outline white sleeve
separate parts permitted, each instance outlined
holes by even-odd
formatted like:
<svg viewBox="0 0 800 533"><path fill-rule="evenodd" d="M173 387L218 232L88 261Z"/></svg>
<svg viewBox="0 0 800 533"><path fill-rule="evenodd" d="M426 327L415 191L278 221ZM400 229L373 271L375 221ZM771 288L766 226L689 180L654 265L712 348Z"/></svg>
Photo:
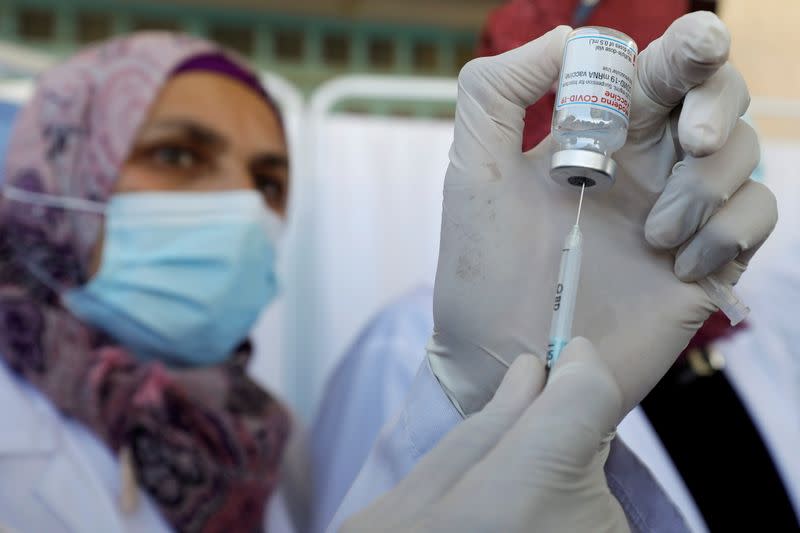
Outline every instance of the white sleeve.
<svg viewBox="0 0 800 533"><path fill-rule="evenodd" d="M405 477L424 454L434 447L446 433L462 420L460 416L442 390L431 370L426 357L420 367L402 409L381 431L365 463L327 529L328 532L335 532L347 518L365 508Z"/></svg>

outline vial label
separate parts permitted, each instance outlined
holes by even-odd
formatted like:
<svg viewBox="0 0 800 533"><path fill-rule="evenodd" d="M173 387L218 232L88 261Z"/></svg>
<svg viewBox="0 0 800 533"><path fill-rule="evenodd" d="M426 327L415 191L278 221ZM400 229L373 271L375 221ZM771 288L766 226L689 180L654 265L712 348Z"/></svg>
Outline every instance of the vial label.
<svg viewBox="0 0 800 533"><path fill-rule="evenodd" d="M557 98L556 109L560 110L572 106L590 105L607 109L617 113L628 123L636 54L636 50L623 41L610 37L598 34L594 35L579 35L571 38L566 42Z"/></svg>

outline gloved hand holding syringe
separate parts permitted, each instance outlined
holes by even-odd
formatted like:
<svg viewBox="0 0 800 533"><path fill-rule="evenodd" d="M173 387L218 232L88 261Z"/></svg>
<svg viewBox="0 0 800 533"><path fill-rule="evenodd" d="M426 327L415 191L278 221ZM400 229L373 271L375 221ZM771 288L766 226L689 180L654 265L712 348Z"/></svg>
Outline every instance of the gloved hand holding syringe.
<svg viewBox="0 0 800 533"><path fill-rule="evenodd" d="M560 265L553 303L553 312L547 351L547 368L552 367L572 337L572 327L579 285L583 247L583 236L579 227L581 211L586 189L601 191L609 190L614 183L616 164L610 155L623 146L627 135L636 58L638 51L636 43L625 34L609 28L599 27L586 27L573 30L566 39L552 126L552 135L559 145L552 158L550 174L554 180L568 187L581 187L576 222L568 232L562 247ZM749 309L741 303L730 288L710 276L697 281L711 299L728 317L734 326L747 316Z"/></svg>

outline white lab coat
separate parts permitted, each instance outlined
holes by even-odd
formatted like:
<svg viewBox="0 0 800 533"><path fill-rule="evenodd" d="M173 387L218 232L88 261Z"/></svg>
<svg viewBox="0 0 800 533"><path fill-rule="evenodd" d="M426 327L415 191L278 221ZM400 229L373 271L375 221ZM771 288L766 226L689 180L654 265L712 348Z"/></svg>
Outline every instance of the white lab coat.
<svg viewBox="0 0 800 533"><path fill-rule="evenodd" d="M445 434L463 420L442 390L425 359L421 365L402 408L383 429L361 470L328 528L329 532L337 531L346 518L366 507L408 474L421 457L434 447ZM626 448L617 441L609 458L614 474L609 476L609 484L625 512L634 533L682 533L690 531L684 517L642 463Z"/></svg>
<svg viewBox="0 0 800 533"><path fill-rule="evenodd" d="M0 530L22 533L165 533L172 531L147 495L142 490L136 511L128 514L122 512L118 503L121 485L118 462L107 447L80 424L62 417L38 390L10 373L4 364L0 362L0 419L4 428L0 433ZM294 530L280 490L271 500L268 516L268 531L276 533L290 533Z"/></svg>
<svg viewBox="0 0 800 533"><path fill-rule="evenodd" d="M445 395L426 362L423 362L404 406L384 428L328 528L329 533L336 531L347 517L365 508L407 475L422 456L435 446L440 439L462 419ZM688 491L642 411L636 407L619 428L618 437L629 443L632 453L625 450L625 457L615 465L624 467L611 470L622 476L609 475L609 484L623 507L634 533L679 532L703 532L707 529ZM796 504L796 495L798 472L789 473L786 468L780 468ZM629 468L640 460L643 464L634 468Z"/></svg>

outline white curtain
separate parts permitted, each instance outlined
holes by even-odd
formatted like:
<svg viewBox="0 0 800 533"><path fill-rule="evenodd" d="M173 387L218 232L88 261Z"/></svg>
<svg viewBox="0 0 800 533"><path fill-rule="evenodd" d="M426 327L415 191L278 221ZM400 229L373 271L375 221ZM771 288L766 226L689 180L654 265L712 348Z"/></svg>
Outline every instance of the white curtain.
<svg viewBox="0 0 800 533"><path fill-rule="evenodd" d="M419 284L432 284L435 273L441 213L442 187L452 135L452 121L346 115L332 115L316 124L312 144L314 153L299 154L306 174L296 184L295 220L288 242L286 313L284 353L286 358L284 392L300 412L307 416L311 414L327 373L372 315L397 296Z"/></svg>

